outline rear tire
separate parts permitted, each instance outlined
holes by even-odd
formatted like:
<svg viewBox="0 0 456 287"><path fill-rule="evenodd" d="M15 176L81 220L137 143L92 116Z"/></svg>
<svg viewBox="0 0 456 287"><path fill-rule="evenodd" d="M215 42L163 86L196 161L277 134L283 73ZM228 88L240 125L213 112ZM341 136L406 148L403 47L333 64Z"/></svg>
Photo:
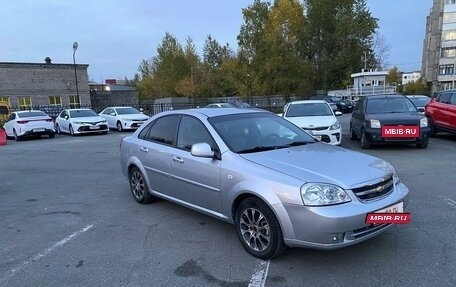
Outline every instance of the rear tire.
<svg viewBox="0 0 456 287"><path fill-rule="evenodd" d="M15 141L22 141L22 137L17 135L16 131L17 130L13 129L13 133Z"/></svg>
<svg viewBox="0 0 456 287"><path fill-rule="evenodd" d="M282 231L279 222L270 208L262 201L256 198L248 198L241 202L236 211L235 218L235 226L239 240L248 253L256 257L266 260L277 256L281 254L286 250L286 246L284 243Z"/></svg>
<svg viewBox="0 0 456 287"><path fill-rule="evenodd" d="M156 198L156 197L150 194L149 189L146 182L144 177L140 170L136 167L133 167L130 172L129 175L129 179L130 187L132 194L134 198L138 203L145 204L149 203L157 199Z"/></svg>
<svg viewBox="0 0 456 287"><path fill-rule="evenodd" d="M361 140L360 138L361 148L364 149L368 149L372 146L371 145L368 139L367 138L366 134L364 130L362 130L361 133Z"/></svg>

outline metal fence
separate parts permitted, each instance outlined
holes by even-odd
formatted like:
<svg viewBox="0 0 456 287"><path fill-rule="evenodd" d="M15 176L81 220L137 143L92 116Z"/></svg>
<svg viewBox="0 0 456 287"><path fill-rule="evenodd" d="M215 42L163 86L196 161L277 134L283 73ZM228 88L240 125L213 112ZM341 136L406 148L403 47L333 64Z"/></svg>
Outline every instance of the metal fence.
<svg viewBox="0 0 456 287"><path fill-rule="evenodd" d="M238 103L240 102L247 103L254 108L263 109L277 113L282 111L286 101L282 96L272 96L270 97L261 97L245 99L233 98L223 98L196 99L192 102L174 103L156 103L152 101L145 101L129 103L127 102L121 105L117 104L110 105L105 103L103 106L99 105L79 105L75 104L64 106L66 105L35 105L24 107L15 106L11 107L11 111L26 110L41 110L53 118L56 118L62 110L70 108L89 108L93 110L97 113L99 113L108 106L126 106L133 107L141 111L145 114L151 116L164 111L197 108L201 108L211 103L228 102Z"/></svg>

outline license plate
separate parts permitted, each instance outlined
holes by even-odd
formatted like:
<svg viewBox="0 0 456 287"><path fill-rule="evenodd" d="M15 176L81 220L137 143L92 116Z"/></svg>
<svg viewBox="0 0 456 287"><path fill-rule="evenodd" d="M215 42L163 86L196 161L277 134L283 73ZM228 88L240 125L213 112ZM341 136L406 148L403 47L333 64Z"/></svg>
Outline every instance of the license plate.
<svg viewBox="0 0 456 287"><path fill-rule="evenodd" d="M89 129L93 130L100 129L100 126L90 126Z"/></svg>
<svg viewBox="0 0 456 287"><path fill-rule="evenodd" d="M382 126L382 137L385 138L418 138L420 135L420 130L418 126Z"/></svg>
<svg viewBox="0 0 456 287"><path fill-rule="evenodd" d="M392 205L377 211L374 212L376 213L403 213L403 202L399 202L399 203Z"/></svg>
<svg viewBox="0 0 456 287"><path fill-rule="evenodd" d="M44 132L45 130L45 128L37 128L32 130L34 131L32 132Z"/></svg>

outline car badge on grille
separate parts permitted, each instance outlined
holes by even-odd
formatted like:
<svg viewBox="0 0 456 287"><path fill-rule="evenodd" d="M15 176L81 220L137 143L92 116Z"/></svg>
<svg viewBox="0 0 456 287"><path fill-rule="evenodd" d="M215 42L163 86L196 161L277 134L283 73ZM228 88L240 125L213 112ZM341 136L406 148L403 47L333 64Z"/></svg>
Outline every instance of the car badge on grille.
<svg viewBox="0 0 456 287"><path fill-rule="evenodd" d="M376 188L375 187L374 192L379 193L382 191L383 191L384 187L385 186L380 186Z"/></svg>

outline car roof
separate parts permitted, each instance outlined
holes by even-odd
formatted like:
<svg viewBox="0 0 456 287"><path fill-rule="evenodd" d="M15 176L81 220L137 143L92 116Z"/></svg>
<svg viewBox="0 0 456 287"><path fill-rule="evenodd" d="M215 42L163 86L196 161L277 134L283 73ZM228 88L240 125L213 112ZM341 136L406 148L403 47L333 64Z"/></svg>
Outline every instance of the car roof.
<svg viewBox="0 0 456 287"><path fill-rule="evenodd" d="M375 99L380 98L378 99L385 98L405 98L405 96L404 95L396 94L384 94L382 95L368 95L364 96L364 98L369 99Z"/></svg>
<svg viewBox="0 0 456 287"><path fill-rule="evenodd" d="M237 114L260 113L272 113L265 110L257 109L234 108L223 108L218 109L210 108L197 108L193 109L175 110L174 110L161 113L160 114L166 115L176 114L199 115L204 115L207 117L213 117L227 115Z"/></svg>
<svg viewBox="0 0 456 287"><path fill-rule="evenodd" d="M23 110L21 111L17 111L15 112L19 114L20 113L38 112L40 112L45 113L39 110Z"/></svg>
<svg viewBox="0 0 456 287"><path fill-rule="evenodd" d="M134 108L130 106L109 106L111 107L107 107L104 109L111 108L117 109L120 108Z"/></svg>
<svg viewBox="0 0 456 287"><path fill-rule="evenodd" d="M300 101L296 101L290 102L290 106L292 104L305 104L322 103L328 103L324 100L298 100Z"/></svg>
<svg viewBox="0 0 456 287"><path fill-rule="evenodd" d="M67 111L77 111L88 110L92 110L88 108L75 108L73 109L67 109Z"/></svg>

